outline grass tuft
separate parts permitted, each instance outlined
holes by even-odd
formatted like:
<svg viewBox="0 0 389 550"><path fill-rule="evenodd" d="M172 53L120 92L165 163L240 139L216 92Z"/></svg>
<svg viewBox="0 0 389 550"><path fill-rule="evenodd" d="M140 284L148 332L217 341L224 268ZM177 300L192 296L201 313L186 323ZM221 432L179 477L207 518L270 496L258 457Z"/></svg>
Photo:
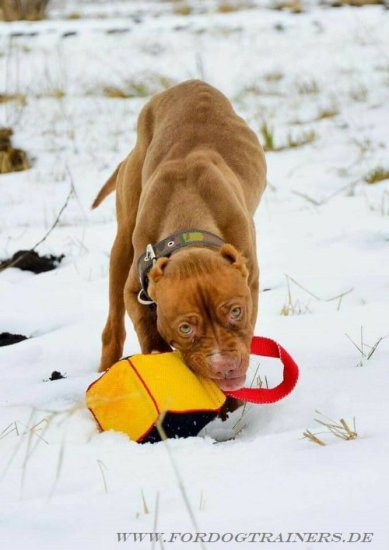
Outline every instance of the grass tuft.
<svg viewBox="0 0 389 550"><path fill-rule="evenodd" d="M21 171L29 169L31 165L27 155L25 151L13 147L11 140L14 131L10 128L0 128L0 174Z"/></svg>
<svg viewBox="0 0 389 550"><path fill-rule="evenodd" d="M217 12L226 14L227 13L231 13L242 10L251 8L252 6L251 4L244 2L240 1L242 2L233 3L229 2L223 2L219 3L216 9Z"/></svg>
<svg viewBox="0 0 389 550"><path fill-rule="evenodd" d="M347 295L354 290L351 288L337 295L328 298L324 298L317 295L302 285L292 277L289 275L285 275L287 283L288 293L288 298L287 302L283 307L281 311L281 315L298 314L310 312L307 306L305 306L305 311L301 309L300 302L293 302L290 287L290 283L292 283L316 300L322 302L328 302L337 301L337 310L339 310L343 297ZM308 197L309 201L311 199ZM303 194L300 195L304 196Z"/></svg>
<svg viewBox="0 0 389 550"><path fill-rule="evenodd" d="M115 86L105 86L102 91L105 96L112 98L127 99L129 98L148 97L155 93L160 92L172 86L176 83L173 79L162 75L152 74L147 76L142 80L136 79L124 81L123 86L119 87Z"/></svg>
<svg viewBox="0 0 389 550"><path fill-rule="evenodd" d="M372 345L367 344L364 340L363 331L363 326L361 326L360 331L360 342L359 346L347 333L346 336L358 351L360 352L361 356L359 361L356 366L359 367L363 367L371 358L376 351L379 345L383 339L388 336L381 337ZM365 349L368 348L368 350Z"/></svg>
<svg viewBox="0 0 389 550"><path fill-rule="evenodd" d="M78 20L82 18L82 16L80 12L75 11L68 13L67 19L72 20Z"/></svg>
<svg viewBox="0 0 389 550"><path fill-rule="evenodd" d="M65 97L66 93L63 89L58 87L55 87L51 89L48 95L50 96L48 97L52 97L56 99L63 99L61 98Z"/></svg>
<svg viewBox="0 0 389 550"><path fill-rule="evenodd" d="M367 100L368 94L368 88L363 84L359 84L351 89L349 93L349 94L351 98L352 99L357 102L363 102Z"/></svg>
<svg viewBox="0 0 389 550"><path fill-rule="evenodd" d="M333 107L328 107L320 109L318 114L315 120L321 120L331 118L337 116L339 113L339 109L335 106L331 106Z"/></svg>
<svg viewBox="0 0 389 550"><path fill-rule="evenodd" d="M264 121L261 126L260 128L260 132L263 140L263 146L265 151L272 151L276 150L275 146L274 137L274 133L273 128L272 128L268 125L266 121Z"/></svg>
<svg viewBox="0 0 389 550"><path fill-rule="evenodd" d="M288 292L287 296L287 300L281 309L280 315L284 316L299 315L311 312L307 304L303 304L298 300L293 300L291 291L290 286L290 280L288 276L286 277L287 283L287 288Z"/></svg>
<svg viewBox="0 0 389 550"><path fill-rule="evenodd" d="M267 73L266 73L263 78L267 81L270 82L278 82L284 78L284 74L278 71L272 71Z"/></svg>
<svg viewBox="0 0 389 550"><path fill-rule="evenodd" d="M129 95L129 93L118 87L112 86L107 86L103 88L103 93L106 97L113 98L118 98L125 99L133 96Z"/></svg>
<svg viewBox="0 0 389 550"><path fill-rule="evenodd" d="M292 134L289 134L287 140L287 144L282 148L284 149L297 148L313 142L317 139L317 134L313 131L307 131L309 132L304 132L298 136L294 137L293 136Z"/></svg>
<svg viewBox="0 0 389 550"><path fill-rule="evenodd" d="M8 22L12 21L23 20L34 21L46 18L47 14L47 8L50 0L0 0L0 19Z"/></svg>
<svg viewBox="0 0 389 550"><path fill-rule="evenodd" d="M26 96L27 95L15 93L16 94L7 94L9 93L1 94L0 92L0 104L5 103L11 102L13 101L21 103L23 105L25 105L27 101Z"/></svg>
<svg viewBox="0 0 389 550"><path fill-rule="evenodd" d="M290 12L298 14L303 12L304 11L302 6L300 0L284 0L277 2L271 6L273 8L272 9L281 11L282 10L289 10Z"/></svg>
<svg viewBox="0 0 389 550"><path fill-rule="evenodd" d="M352 430L348 423L342 418L337 422L327 417L318 411L314 411L321 415L323 419L314 419L317 423L326 428L333 436L346 441L355 440L358 436L356 428L355 416L353 419L353 425ZM314 433L307 429L303 433L303 438L321 446L326 446L326 444L323 440L318 437L319 433Z"/></svg>
<svg viewBox="0 0 389 550"><path fill-rule="evenodd" d="M297 90L300 95L314 95L318 94L320 90L317 81L314 79L310 79L312 80L307 80L299 82L296 85Z"/></svg>
<svg viewBox="0 0 389 550"><path fill-rule="evenodd" d="M262 137L262 144L265 151L283 151L289 149L297 148L309 144L313 142L317 139L317 134L313 131L309 131L303 132L298 135L294 135L289 133L287 137L286 143L280 145L276 145L275 140L275 136L273 128L264 120L259 130Z"/></svg>
<svg viewBox="0 0 389 550"><path fill-rule="evenodd" d="M378 166L367 174L364 179L369 184L373 184L389 179L389 169L386 169L381 166Z"/></svg>
<svg viewBox="0 0 389 550"><path fill-rule="evenodd" d="M175 7L173 11L174 14L180 16L188 16L193 12L193 8L190 5L186 4L181 4L183 5L175 6Z"/></svg>

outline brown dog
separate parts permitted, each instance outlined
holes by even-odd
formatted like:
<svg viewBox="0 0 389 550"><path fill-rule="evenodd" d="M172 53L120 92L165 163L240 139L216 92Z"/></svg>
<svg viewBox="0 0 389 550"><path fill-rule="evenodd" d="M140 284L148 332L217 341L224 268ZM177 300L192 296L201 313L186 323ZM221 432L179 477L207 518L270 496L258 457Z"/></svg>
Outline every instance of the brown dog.
<svg viewBox="0 0 389 550"><path fill-rule="evenodd" d="M105 370L121 357L125 338L124 317L126 309L131 318L143 353L178 349L189 367L195 371L215 380L222 389L233 390L243 386L248 365L249 351L257 314L258 288L258 271L253 215L266 185L266 166L263 151L255 135L236 113L224 95L204 82L192 79L153 97L142 110L138 121L136 145L98 194L93 204L93 209L112 191L116 188L117 232L111 253L110 266L109 314L102 338L101 371Z"/></svg>

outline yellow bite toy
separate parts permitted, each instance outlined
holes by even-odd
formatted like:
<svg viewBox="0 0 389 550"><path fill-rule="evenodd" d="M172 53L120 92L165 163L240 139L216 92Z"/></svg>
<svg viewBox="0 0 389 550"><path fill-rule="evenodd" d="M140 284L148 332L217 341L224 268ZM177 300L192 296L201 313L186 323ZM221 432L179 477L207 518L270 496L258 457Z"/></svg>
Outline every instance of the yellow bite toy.
<svg viewBox="0 0 389 550"><path fill-rule="evenodd" d="M113 366L88 388L86 395L87 404L102 430L112 429L128 434L132 440L140 442L154 442L160 440L160 435L155 425L160 415L164 414L163 427L167 437L185 437L196 434L215 417L227 398L214 382L203 377L197 376L184 364L178 352L165 353L145 355L139 354L121 360Z"/></svg>
<svg viewBox="0 0 389 550"><path fill-rule="evenodd" d="M121 360L115 364L98 379L89 386L86 393L87 405L102 430L115 430L126 434L133 440L141 443L161 441L161 434L156 422L160 419L164 434L168 437L183 437L194 436L217 415L228 396L248 402L262 404L276 402L288 395L295 387L299 374L297 365L285 349L276 342L268 338L254 336L251 343L251 354L279 358L284 365L283 380L279 385L273 388L242 388L238 390L223 392L214 381L195 374L186 366L178 352L151 354L138 354Z"/></svg>

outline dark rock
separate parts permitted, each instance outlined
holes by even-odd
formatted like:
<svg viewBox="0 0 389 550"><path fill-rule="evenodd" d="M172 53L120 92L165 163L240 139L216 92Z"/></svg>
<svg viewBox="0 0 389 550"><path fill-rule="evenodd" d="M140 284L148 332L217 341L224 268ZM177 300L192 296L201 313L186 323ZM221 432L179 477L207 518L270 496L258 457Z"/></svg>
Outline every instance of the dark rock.
<svg viewBox="0 0 389 550"><path fill-rule="evenodd" d="M63 375L58 371L54 371L51 373L51 377L50 375L49 380L54 381L54 380L63 379L67 377Z"/></svg>
<svg viewBox="0 0 389 550"><path fill-rule="evenodd" d="M24 340L28 339L28 337L23 335L17 334L13 334L6 332L2 332L4 333L0 333L0 346L4 346L11 345L18 343Z"/></svg>
<svg viewBox="0 0 389 550"><path fill-rule="evenodd" d="M76 36L78 34L77 31L67 31L62 34L62 38L66 38Z"/></svg>
<svg viewBox="0 0 389 550"><path fill-rule="evenodd" d="M25 251L22 250L15 253L10 259L0 262L0 271L8 267L13 267L32 272L36 274L56 269L64 257L64 255L57 256L53 255L40 256L37 252L29 250Z"/></svg>

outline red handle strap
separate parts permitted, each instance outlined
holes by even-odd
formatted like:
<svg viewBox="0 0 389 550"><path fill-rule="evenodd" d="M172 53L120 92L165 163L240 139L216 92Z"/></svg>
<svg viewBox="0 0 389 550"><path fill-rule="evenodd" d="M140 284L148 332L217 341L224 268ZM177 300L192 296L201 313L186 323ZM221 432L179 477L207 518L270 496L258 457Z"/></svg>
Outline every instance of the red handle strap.
<svg viewBox="0 0 389 550"><path fill-rule="evenodd" d="M263 403L273 403L279 401L290 393L294 388L297 382L299 374L298 366L293 359L285 349L272 339L254 336L251 343L251 353L257 355L269 357L279 358L282 362L284 366L283 373L283 381L277 386L271 389L263 388L242 388L238 390L223 392L228 396L248 402L260 404Z"/></svg>

